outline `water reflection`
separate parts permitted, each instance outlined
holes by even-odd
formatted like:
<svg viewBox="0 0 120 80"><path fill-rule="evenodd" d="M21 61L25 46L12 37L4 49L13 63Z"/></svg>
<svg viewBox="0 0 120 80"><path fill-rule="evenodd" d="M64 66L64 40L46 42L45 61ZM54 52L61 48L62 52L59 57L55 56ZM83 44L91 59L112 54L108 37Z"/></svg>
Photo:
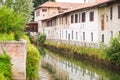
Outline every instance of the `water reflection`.
<svg viewBox="0 0 120 80"><path fill-rule="evenodd" d="M52 52L48 50L46 50L46 54L43 60L42 61L42 66L49 68L50 71L51 69L51 73L53 71L57 77L61 80L120 80L120 71L117 71L109 70L109 68L102 67L93 63L83 60L80 61L70 57L64 55L64 56L59 55Z"/></svg>

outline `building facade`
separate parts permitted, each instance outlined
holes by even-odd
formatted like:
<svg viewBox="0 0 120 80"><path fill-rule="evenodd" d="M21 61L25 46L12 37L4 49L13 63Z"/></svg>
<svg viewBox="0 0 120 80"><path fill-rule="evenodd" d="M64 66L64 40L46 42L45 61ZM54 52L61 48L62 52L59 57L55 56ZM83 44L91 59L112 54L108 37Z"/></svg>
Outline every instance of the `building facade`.
<svg viewBox="0 0 120 80"><path fill-rule="evenodd" d="M69 10L67 10L61 13L55 14L54 16L50 16L46 18L42 19L39 19L40 25L41 27L39 31L42 33L46 34L48 40L49 39L62 41L68 43L73 42L72 44L80 45L84 45L82 44L89 46L95 45L99 45L101 43L105 43L103 44L108 45L111 38L119 34L120 34L120 1L114 0L91 0L81 5L79 5L79 7ZM41 13L40 15L42 15Z"/></svg>

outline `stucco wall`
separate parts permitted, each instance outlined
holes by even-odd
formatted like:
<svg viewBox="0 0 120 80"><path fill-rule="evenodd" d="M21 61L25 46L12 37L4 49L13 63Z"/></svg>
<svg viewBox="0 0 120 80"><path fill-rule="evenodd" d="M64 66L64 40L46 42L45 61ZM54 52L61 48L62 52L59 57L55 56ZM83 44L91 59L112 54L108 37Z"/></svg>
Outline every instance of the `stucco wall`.
<svg viewBox="0 0 120 80"><path fill-rule="evenodd" d="M98 9L90 9L92 10L82 11L76 12L81 14L81 17L80 17L82 20L82 13L85 12L86 14L86 21L85 22L75 23L70 24L69 28L74 31L72 32L75 33L77 32L78 34L78 41L83 42L89 42L94 43L92 42L96 43L100 42L98 40L98 27L99 29L98 22ZM94 21L90 22L92 21L89 21L89 15L91 11L94 11ZM83 39L83 32L85 32L85 41L83 41L82 37ZM93 33L93 41L91 41L91 33ZM75 36L73 39L74 40L76 40ZM71 15L74 14L76 13L71 13ZM76 36L76 34L74 34L72 35Z"/></svg>
<svg viewBox="0 0 120 80"><path fill-rule="evenodd" d="M102 39L101 35L104 34L104 44L108 45L111 39L111 30L113 33L113 37L114 37L119 34L120 28L120 19L118 19L118 5L120 5L119 3L115 3L117 4L112 4L104 7L100 7L99 10L99 19L98 17L99 21L99 37L100 35L99 39L100 43ZM104 15L104 29L102 32L101 27L101 15ZM113 10L112 12L113 16L112 14L112 21L110 18L110 8L111 6Z"/></svg>
<svg viewBox="0 0 120 80"><path fill-rule="evenodd" d="M20 41L16 42L18 41L15 41L11 42L0 42L0 54L4 53L2 51L3 48L5 50L10 57L11 58L12 70L13 75L13 79L18 80L26 80L26 62L27 48L27 42L26 41L18 42Z"/></svg>

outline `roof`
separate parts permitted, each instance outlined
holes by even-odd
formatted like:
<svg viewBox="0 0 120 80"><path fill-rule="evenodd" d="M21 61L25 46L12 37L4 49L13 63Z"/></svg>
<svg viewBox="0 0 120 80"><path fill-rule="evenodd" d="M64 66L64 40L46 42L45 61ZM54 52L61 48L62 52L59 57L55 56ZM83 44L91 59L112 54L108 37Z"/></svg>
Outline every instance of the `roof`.
<svg viewBox="0 0 120 80"><path fill-rule="evenodd" d="M42 7L49 7L62 8L76 8L80 6L80 5L84 3L75 3L63 2L56 2L48 1L44 3L36 8L37 9L41 8Z"/></svg>
<svg viewBox="0 0 120 80"><path fill-rule="evenodd" d="M115 0L97 0L93 3L85 3L81 5L77 8L73 9L67 11L56 15L42 20L42 21L50 19L55 17L69 13L75 11L83 9L90 8L101 5L102 4L114 1L117 1Z"/></svg>

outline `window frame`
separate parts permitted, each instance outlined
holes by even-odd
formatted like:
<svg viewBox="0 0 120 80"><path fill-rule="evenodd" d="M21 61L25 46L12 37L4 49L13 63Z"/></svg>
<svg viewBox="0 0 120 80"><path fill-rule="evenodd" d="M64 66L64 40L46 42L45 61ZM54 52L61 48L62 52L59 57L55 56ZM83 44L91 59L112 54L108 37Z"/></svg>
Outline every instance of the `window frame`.
<svg viewBox="0 0 120 80"><path fill-rule="evenodd" d="M94 11L91 11L89 14L89 20L90 22L94 21Z"/></svg>
<svg viewBox="0 0 120 80"><path fill-rule="evenodd" d="M85 22L86 20L86 13L84 11L82 14L82 22Z"/></svg>

